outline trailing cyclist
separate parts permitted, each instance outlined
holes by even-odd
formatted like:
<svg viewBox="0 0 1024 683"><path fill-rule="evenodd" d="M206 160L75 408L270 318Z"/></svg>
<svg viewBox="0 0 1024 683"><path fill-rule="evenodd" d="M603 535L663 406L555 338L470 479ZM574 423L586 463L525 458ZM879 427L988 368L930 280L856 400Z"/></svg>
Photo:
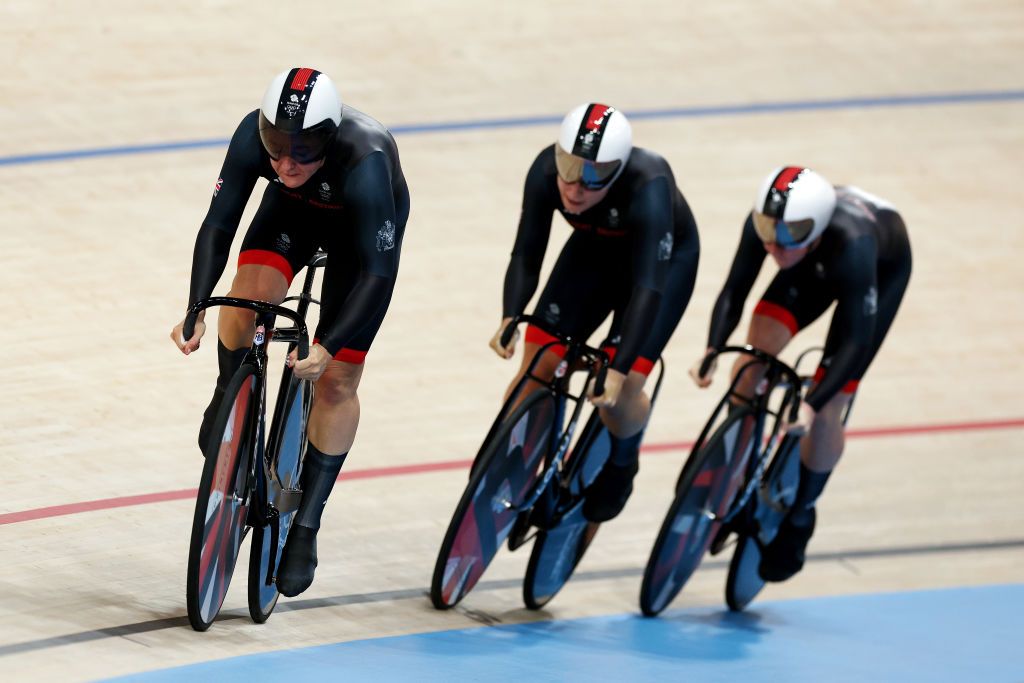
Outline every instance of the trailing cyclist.
<svg viewBox="0 0 1024 683"><path fill-rule="evenodd" d="M745 301L768 253L780 269L754 309L746 342L776 356L798 332L812 323L836 302L822 359L791 431L803 432L799 484L794 504L774 540L762 552L759 574L767 581L784 581L803 568L807 543L815 530L815 504L844 449L843 414L893 322L911 275L911 250L903 219L889 203L854 186L834 186L813 170L795 165L773 170L762 183L751 212L747 215L732 267L712 313L707 352L722 348L739 322ZM751 396L758 379L757 373L745 373L737 390ZM689 372L701 388L710 385L713 368L699 377L700 359ZM745 360L741 358L733 368L734 375Z"/></svg>

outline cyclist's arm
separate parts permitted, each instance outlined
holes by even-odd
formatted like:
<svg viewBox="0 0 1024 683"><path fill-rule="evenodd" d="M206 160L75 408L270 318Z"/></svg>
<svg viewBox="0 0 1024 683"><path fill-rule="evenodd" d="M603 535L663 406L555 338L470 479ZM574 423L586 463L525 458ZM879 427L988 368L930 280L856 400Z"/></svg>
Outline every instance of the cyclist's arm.
<svg viewBox="0 0 1024 683"><path fill-rule="evenodd" d="M641 350L643 343L657 316L673 250L672 244L674 229L672 205L673 186L667 177L659 176L644 184L634 199L630 214L633 268L634 275L631 296L623 315L620 344L611 367L624 374L628 373ZM691 229L696 231L696 226L692 224Z"/></svg>
<svg viewBox="0 0 1024 683"><path fill-rule="evenodd" d="M822 381L805 397L805 401L817 411L841 390L857 371L865 353L869 352L877 318L877 243L871 236L861 236L844 248L841 260L837 268L842 280L839 284L840 293L828 334L831 338L841 340Z"/></svg>
<svg viewBox="0 0 1024 683"><path fill-rule="evenodd" d="M330 324L319 343L333 356L372 320L391 295L396 279L404 227L398 225L390 172L387 160L383 152L376 151L366 156L352 169L345 183L344 200L350 224L344 228L355 231L357 256L361 269L358 280L340 310L338 317ZM328 267L331 253L342 253L346 243L340 240L341 232L335 229L327 238ZM325 297L331 296L332 292L324 292ZM324 308L329 308L328 302L324 302Z"/></svg>
<svg viewBox="0 0 1024 683"><path fill-rule="evenodd" d="M554 207L551 197L553 181L544 172L543 152L532 165L525 181L521 214L516 238L504 282L503 297L503 317L508 318L522 313L537 289L541 269L549 237Z"/></svg>
<svg viewBox="0 0 1024 683"><path fill-rule="evenodd" d="M714 307L709 328L708 347L718 349L722 348L740 321L746 299L757 277L767 253L754 228L751 216L748 215L742 230L740 242L729 273Z"/></svg>
<svg viewBox="0 0 1024 683"><path fill-rule="evenodd" d="M196 239L194 250L190 284L189 305L210 296L227 263L231 244L246 204L258 177L261 160L260 145L255 111L244 119L236 130L230 142L211 203Z"/></svg>

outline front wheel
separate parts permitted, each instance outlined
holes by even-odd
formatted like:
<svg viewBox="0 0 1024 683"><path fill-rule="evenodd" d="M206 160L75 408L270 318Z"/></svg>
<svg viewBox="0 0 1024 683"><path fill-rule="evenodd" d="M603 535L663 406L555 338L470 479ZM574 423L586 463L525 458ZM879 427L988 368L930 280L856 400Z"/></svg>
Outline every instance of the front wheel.
<svg viewBox="0 0 1024 683"><path fill-rule="evenodd" d="M555 429L556 405L554 397L549 390L539 389L526 397L507 419L498 426L489 442L481 451L481 457L457 506L441 546L432 577L430 596L434 607L446 610L458 603L475 585L511 531L518 514L515 508L522 504L533 491L543 467Z"/></svg>
<svg viewBox="0 0 1024 683"><path fill-rule="evenodd" d="M640 596L641 611L649 617L658 614L677 596L698 566L721 524L721 520L729 511L736 495L745 478L746 465L760 438L757 416L748 408L733 409L700 449L691 455L684 468L674 500L664 520L645 569Z"/></svg>
<svg viewBox="0 0 1024 683"><path fill-rule="evenodd" d="M257 378L255 367L247 363L241 366L228 384L214 424L196 500L187 571L187 610L191 626L198 631L206 631L218 614L225 598L245 532L249 502L249 472L254 443Z"/></svg>

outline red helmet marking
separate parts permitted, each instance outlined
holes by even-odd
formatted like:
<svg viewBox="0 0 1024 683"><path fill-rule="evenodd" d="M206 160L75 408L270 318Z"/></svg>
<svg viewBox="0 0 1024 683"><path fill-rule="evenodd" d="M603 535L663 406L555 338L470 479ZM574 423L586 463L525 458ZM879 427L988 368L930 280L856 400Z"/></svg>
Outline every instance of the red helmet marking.
<svg viewBox="0 0 1024 683"><path fill-rule="evenodd" d="M305 89L310 78L313 74L314 70L310 68L301 68L297 70L289 89L300 91Z"/></svg>

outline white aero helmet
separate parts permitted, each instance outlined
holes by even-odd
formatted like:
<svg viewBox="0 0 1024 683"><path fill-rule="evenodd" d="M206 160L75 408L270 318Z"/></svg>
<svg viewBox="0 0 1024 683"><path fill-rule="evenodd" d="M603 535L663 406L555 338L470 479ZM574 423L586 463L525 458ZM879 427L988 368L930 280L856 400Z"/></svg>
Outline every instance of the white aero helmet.
<svg viewBox="0 0 1024 683"><path fill-rule="evenodd" d="M836 193L834 187L823 177L809 168L794 166L788 166L775 169L764 179L754 203L752 216L755 228L762 241L773 242L786 249L802 248L808 245L820 236L831 220L836 204Z"/></svg>
<svg viewBox="0 0 1024 683"><path fill-rule="evenodd" d="M333 82L327 75L310 68L294 68L276 75L265 93L259 113L259 128L261 141L271 158L276 160L286 154L299 163L309 163L323 158L341 122L342 112L341 100Z"/></svg>
<svg viewBox="0 0 1024 683"><path fill-rule="evenodd" d="M632 149L632 134L631 127L624 114L605 104L589 103L578 106L564 117L555 150L556 164L559 176L567 183L580 182L586 189L597 190L608 186L619 176L627 163Z"/></svg>

